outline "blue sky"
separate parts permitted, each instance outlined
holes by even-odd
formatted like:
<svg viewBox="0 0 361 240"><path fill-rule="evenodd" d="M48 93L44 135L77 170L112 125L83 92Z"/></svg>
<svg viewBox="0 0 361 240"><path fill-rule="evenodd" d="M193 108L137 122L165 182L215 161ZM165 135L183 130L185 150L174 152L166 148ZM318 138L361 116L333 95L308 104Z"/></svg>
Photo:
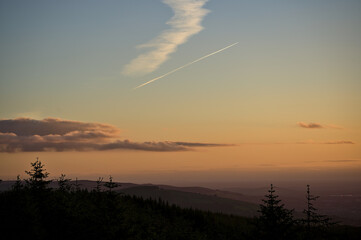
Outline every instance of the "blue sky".
<svg viewBox="0 0 361 240"><path fill-rule="evenodd" d="M0 119L23 117L38 119L50 117L86 122L97 122L111 124L121 129L123 138L141 141L191 141L232 143L271 143L309 141L323 142L336 141L350 141L357 143L351 148L338 151L340 159L343 153L345 158L360 159L361 153L356 144L361 141L360 123L361 87L361 2L356 0L291 0L287 1L271 0L209 0L203 7L211 11L201 19L203 30L193 35L152 72L141 76L130 76L123 74L124 67L147 50L135 48L149 42L171 27L166 24L173 16L172 9L160 0L147 0L61 1L49 0L39 1L0 1ZM236 46L196 63L173 74L134 91L134 87L235 42L240 42ZM342 126L345 131L335 131L328 128L322 132L294 132L298 122L312 122ZM318 158L324 150L319 149L315 154ZM274 153L271 159L276 159L278 153Z"/></svg>
<svg viewBox="0 0 361 240"><path fill-rule="evenodd" d="M218 81L218 83L209 86L214 89L225 84L244 88L253 83L240 77L250 71L269 72L282 70L284 75L292 74L303 71L312 74L313 70L334 71L334 66L340 66L336 74L343 74L340 70L356 75L342 81L347 92L360 87L356 68L360 60L360 1L354 1L248 1L210 1L204 6L212 11L203 19L204 30L179 47L177 52L153 74L142 78L129 78L121 75L122 68L139 53L134 47L150 40L168 27L165 23L172 15L171 9L160 1L138 1L1 1L1 8L1 87L2 103L6 102L6 113L2 112L3 117L10 117L18 112L39 111L43 112L47 107L41 107L41 99L66 96L76 101L80 92L86 98L91 98L96 87L96 94L108 95L109 88L116 89L123 95L134 94L127 91L134 86L233 42L241 41L238 47L222 54L181 72L152 86L153 93L164 92L163 87L187 91L190 87L199 89L209 82ZM335 79L312 77L302 79L302 84L310 84L319 91L327 84L340 84ZM219 69L231 76L238 75L239 79L223 80L213 80L212 77ZM193 81L178 80L189 74L195 76ZM286 83L277 80L273 82L281 87ZM299 81L290 80L291 84L300 85ZM262 79L260 84L268 84L266 79ZM53 100L56 106L64 103ZM8 104L19 102L9 109ZM216 71L208 73L213 67Z"/></svg>

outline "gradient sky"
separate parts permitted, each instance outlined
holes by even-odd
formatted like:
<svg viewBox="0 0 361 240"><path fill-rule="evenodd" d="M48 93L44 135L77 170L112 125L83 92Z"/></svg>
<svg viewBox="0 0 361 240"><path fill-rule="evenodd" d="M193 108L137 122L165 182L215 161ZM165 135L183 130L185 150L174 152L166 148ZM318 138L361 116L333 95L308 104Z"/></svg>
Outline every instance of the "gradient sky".
<svg viewBox="0 0 361 240"><path fill-rule="evenodd" d="M38 155L54 178L64 172L70 176L91 179L112 174L116 180L137 182L230 181L264 178L271 180L293 176L300 179L307 179L311 174L315 179L360 180L361 172L361 0L292 0L288 1L268 0L210 0L194 12L191 19L177 19L173 24L168 21L174 16L170 4L179 7L190 1L160 0L111 0L97 1L14 0L0 2L0 119L5 120L20 118L42 119L53 118L79 122L108 124L120 131L119 135L111 137L121 141L128 140L135 143L171 141L193 143L231 144L236 146L195 147L186 151L171 151L165 152L128 149L56 152L52 151L0 153L0 178L13 179L26 170ZM136 86L236 42L240 43L228 49L136 90ZM131 71L128 67L134 59L153 50L151 62L143 62ZM182 36L173 28L179 21L186 21ZM138 47L150 43L154 45L152 49ZM169 49L175 41L178 45L173 50ZM170 35L161 40L165 30Z"/></svg>

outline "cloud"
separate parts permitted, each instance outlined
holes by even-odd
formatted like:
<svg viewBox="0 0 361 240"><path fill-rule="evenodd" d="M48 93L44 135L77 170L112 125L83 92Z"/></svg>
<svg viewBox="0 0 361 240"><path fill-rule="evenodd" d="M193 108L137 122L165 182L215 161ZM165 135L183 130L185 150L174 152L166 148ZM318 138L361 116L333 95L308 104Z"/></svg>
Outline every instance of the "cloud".
<svg viewBox="0 0 361 240"><path fill-rule="evenodd" d="M361 159L335 159L333 160L308 160L303 162L308 163L325 163L323 162L332 163L351 163L360 162L361 160Z"/></svg>
<svg viewBox="0 0 361 240"><path fill-rule="evenodd" d="M340 129L344 129L344 127L332 124L328 124L324 126L327 128Z"/></svg>
<svg viewBox="0 0 361 240"><path fill-rule="evenodd" d="M333 124L325 124L325 125L318 123L312 123L312 122L310 123L298 122L297 125L303 128L314 129L321 129L325 128L338 129L345 129L341 126L340 126Z"/></svg>
<svg viewBox="0 0 361 240"><path fill-rule="evenodd" d="M327 160L324 162L328 162L341 163L353 162L357 162L361 161L361 159L340 159L338 160Z"/></svg>
<svg viewBox="0 0 361 240"><path fill-rule="evenodd" d="M303 128L315 129L316 128L324 128L321 124L317 123L309 123L300 122L296 123L299 124L297 125Z"/></svg>
<svg viewBox="0 0 361 240"><path fill-rule="evenodd" d="M324 144L356 144L354 142L345 140L340 140L342 141L334 141L324 142Z"/></svg>
<svg viewBox="0 0 361 240"><path fill-rule="evenodd" d="M181 146L194 147L213 147L230 146L236 146L233 144L221 144L205 143L196 143L192 142L194 143L188 142L173 142L176 144Z"/></svg>
<svg viewBox="0 0 361 240"><path fill-rule="evenodd" d="M178 46L188 41L190 37L200 32L203 28L201 24L202 20L210 12L202 6L209 0L163 0L164 3L171 7L174 12L174 16L166 23L171 26L171 28L162 32L159 36L147 43L142 45L139 45L138 48L151 48L151 50L145 53L140 55L124 67L123 74L128 75L143 75L155 71L163 63L168 59L170 54L176 51Z"/></svg>
<svg viewBox="0 0 361 240"><path fill-rule="evenodd" d="M65 120L57 118L46 118L42 120L37 120L29 118L16 118L14 119L0 120L0 132L7 132L14 133L18 136L28 136L37 135L41 136L54 135L66 135L69 137L73 137L83 135L82 138L96 137L91 135L96 135L99 137L109 138L119 136L120 130L112 125L100 123L88 123L76 121Z"/></svg>
<svg viewBox="0 0 361 240"><path fill-rule="evenodd" d="M308 140L306 141L301 141L296 143L299 144L356 144L352 141L348 140L344 140L330 141L317 142L312 140Z"/></svg>
<svg viewBox="0 0 361 240"><path fill-rule="evenodd" d="M15 119L0 120L0 152L20 152L67 151L101 151L119 149L165 152L176 151L184 151L193 150L194 147L207 147L230 146L226 144L200 143L163 141L165 142L133 142L129 140L120 140L120 130L116 127L108 124L98 123L90 123L66 120L55 118L47 118L42 120L38 120L27 118L19 118Z"/></svg>
<svg viewBox="0 0 361 240"><path fill-rule="evenodd" d="M186 151L191 149L173 142L166 141L164 142L151 142L137 143L131 142L128 140L124 140L126 141L117 141L113 143L107 144L100 146L99 150L103 150L122 149L141 150L146 151L156 151L160 152L179 151Z"/></svg>

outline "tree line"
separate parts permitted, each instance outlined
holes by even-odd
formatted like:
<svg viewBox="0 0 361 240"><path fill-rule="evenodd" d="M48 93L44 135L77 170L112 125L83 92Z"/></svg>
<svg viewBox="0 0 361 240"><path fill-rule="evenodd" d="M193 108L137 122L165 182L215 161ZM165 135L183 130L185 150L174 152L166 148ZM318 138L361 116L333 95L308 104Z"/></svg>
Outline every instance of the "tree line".
<svg viewBox="0 0 361 240"><path fill-rule="evenodd" d="M48 187L52 180L47 180L49 174L42 163L37 159L26 173L29 177L22 182L19 175L11 189L0 193L0 230L5 239L159 239L282 239L357 239L361 232L360 228L338 225L327 216L319 214L313 203L319 198L311 194L309 185L307 185L306 206L303 212L305 217L301 219L295 219L293 210L286 209L276 192L272 183L260 206L258 217L250 218L208 212L192 209L184 209L161 200L144 199L140 197L124 195L113 189L119 186L110 176L108 181L103 182L103 178L98 178L94 189L90 191L81 187L76 178L75 185L63 174L57 179L58 189Z"/></svg>

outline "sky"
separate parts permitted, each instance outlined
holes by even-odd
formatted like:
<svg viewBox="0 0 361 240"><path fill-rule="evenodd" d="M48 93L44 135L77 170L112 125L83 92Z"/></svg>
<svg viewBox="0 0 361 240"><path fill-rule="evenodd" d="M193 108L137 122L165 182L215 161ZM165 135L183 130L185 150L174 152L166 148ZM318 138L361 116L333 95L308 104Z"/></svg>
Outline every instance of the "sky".
<svg viewBox="0 0 361 240"><path fill-rule="evenodd" d="M273 0L109 0L99 1L13 0L0 2L0 179L15 179L18 174L25 178L24 172L37 157L46 165L52 179L63 173L73 178L96 180L100 176L112 176L118 181L189 184L204 182L232 182L252 180L274 181L278 180L361 181L361 44L361 0L291 0L287 1Z"/></svg>

